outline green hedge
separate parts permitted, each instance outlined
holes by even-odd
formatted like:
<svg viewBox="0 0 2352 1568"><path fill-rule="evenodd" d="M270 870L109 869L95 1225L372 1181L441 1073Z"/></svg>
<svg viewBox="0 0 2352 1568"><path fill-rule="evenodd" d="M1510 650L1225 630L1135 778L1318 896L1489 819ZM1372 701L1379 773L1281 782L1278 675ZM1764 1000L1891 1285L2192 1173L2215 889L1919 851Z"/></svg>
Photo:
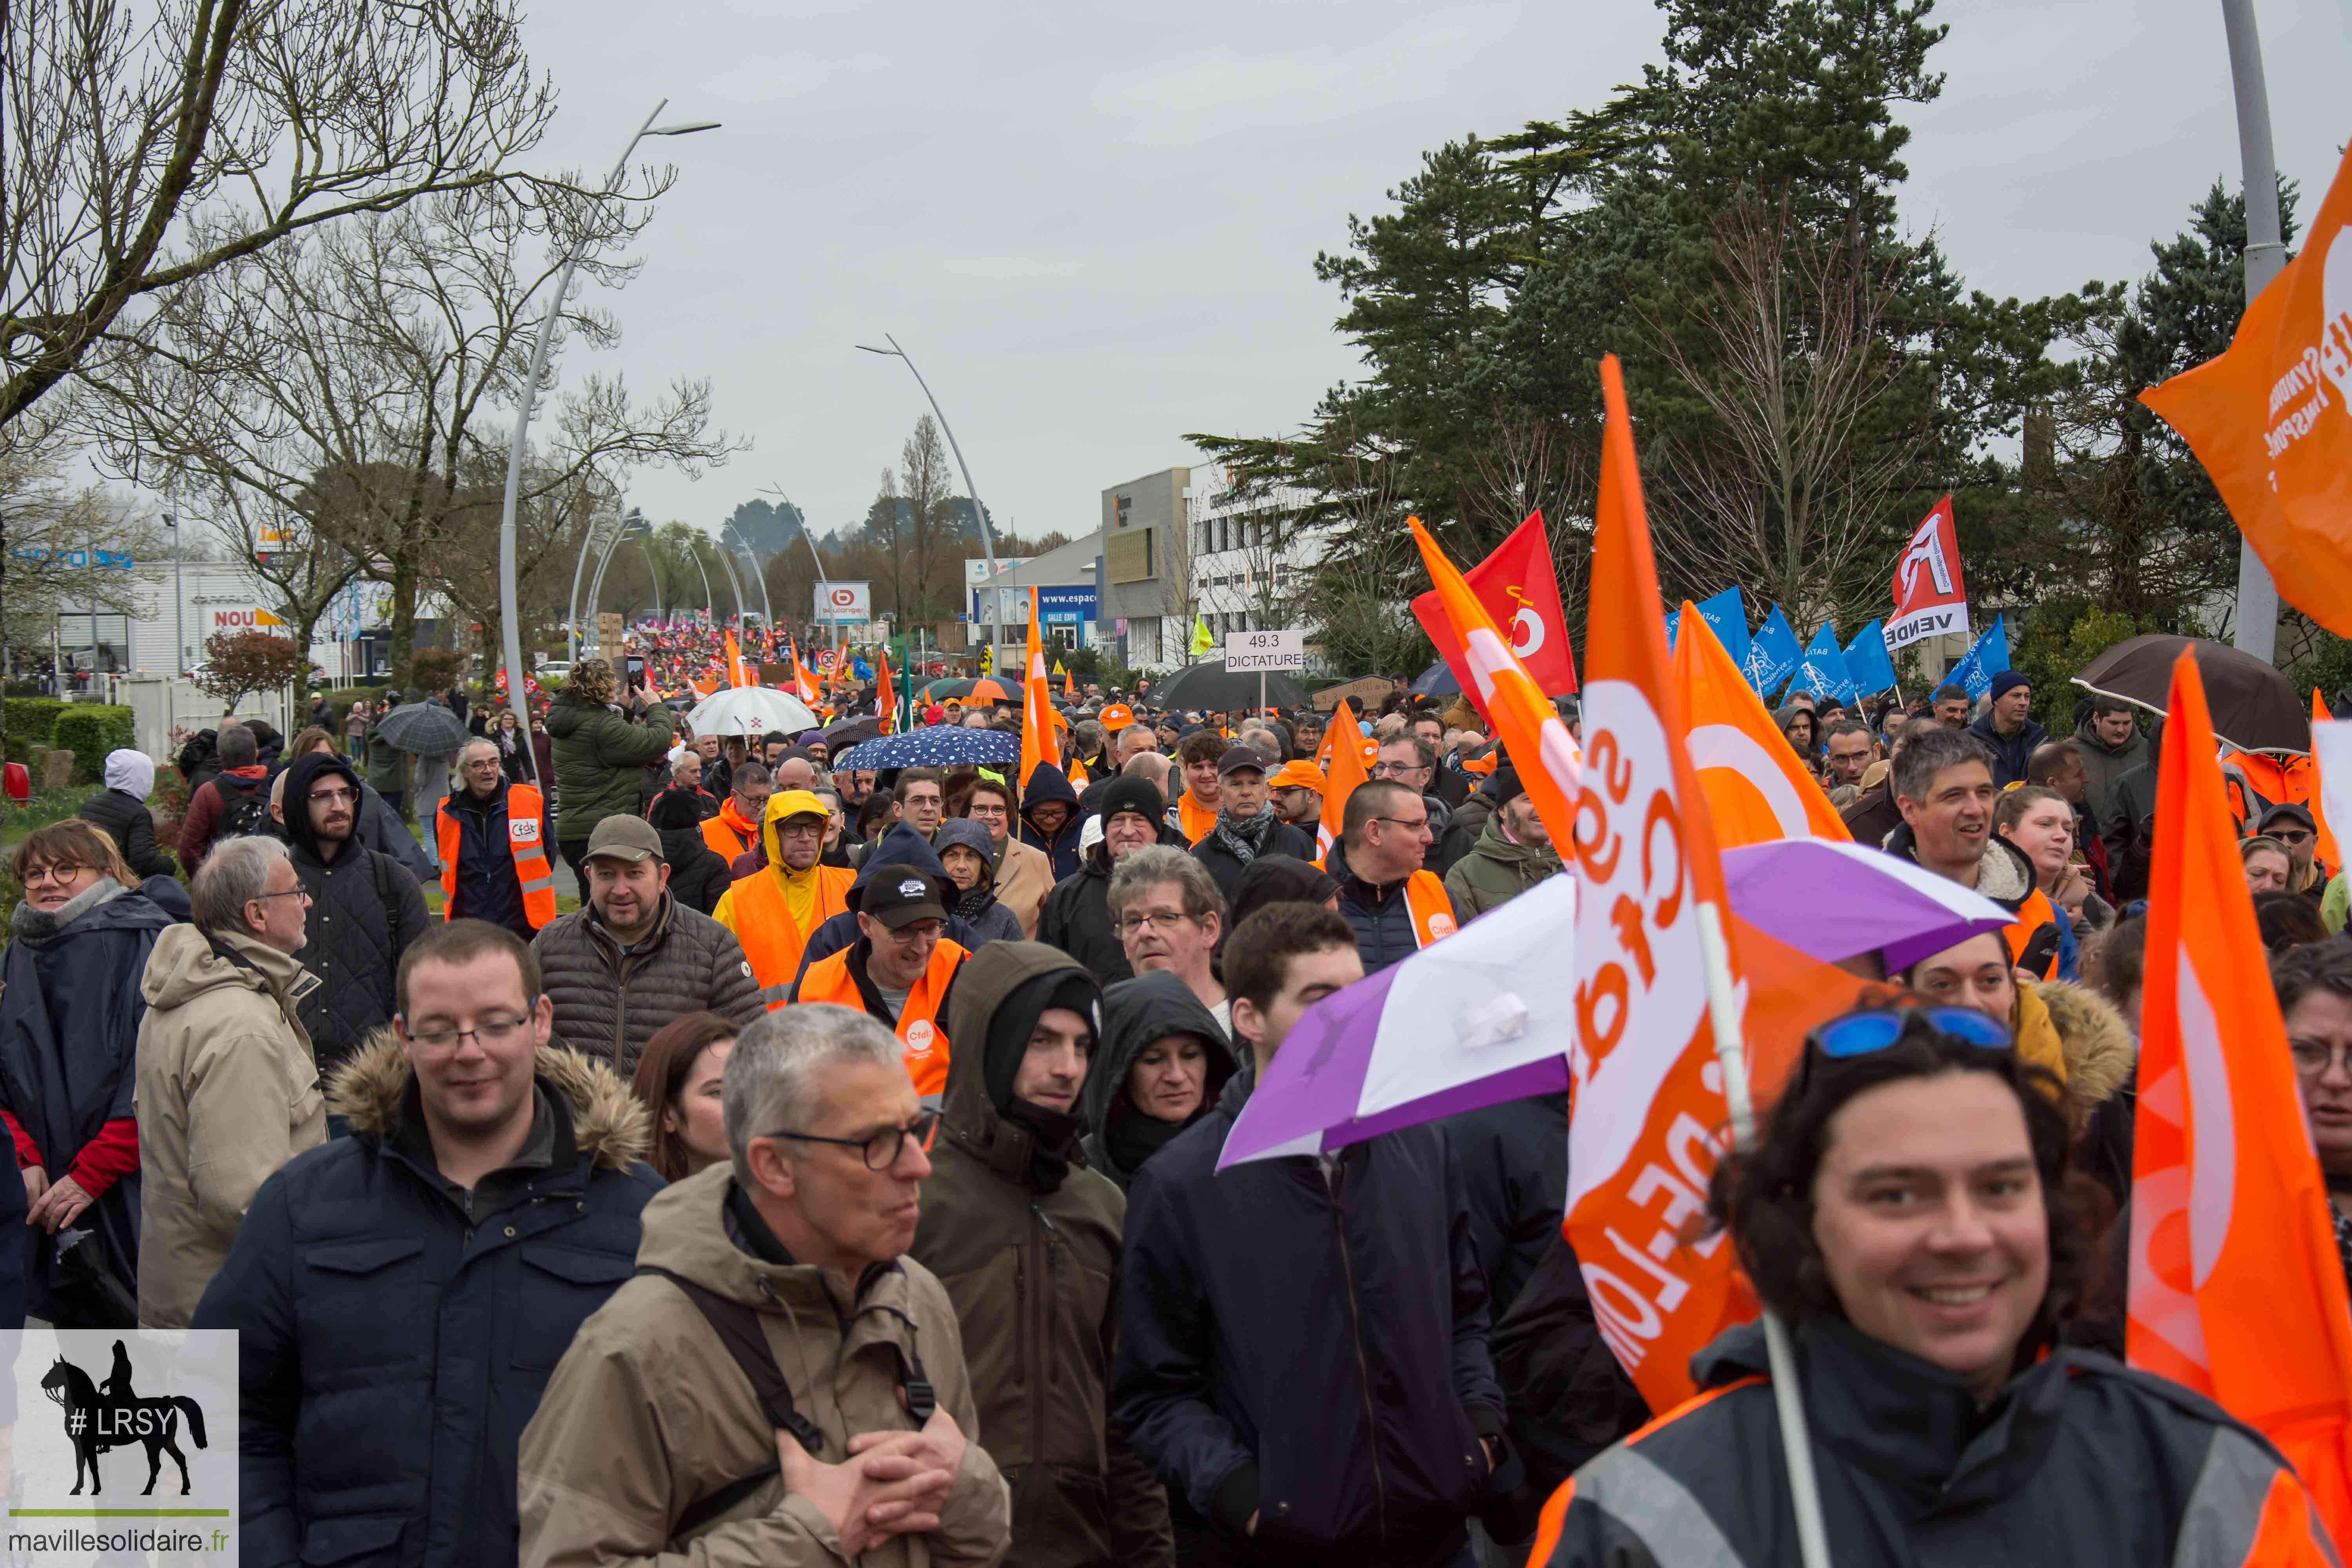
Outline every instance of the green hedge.
<svg viewBox="0 0 2352 1568"><path fill-rule="evenodd" d="M98 704L76 704L59 712L55 718L49 740L53 748L71 750L75 754L75 779L81 783L95 783L102 777L105 757L113 751L134 746L133 712L130 707Z"/></svg>
<svg viewBox="0 0 2352 1568"><path fill-rule="evenodd" d="M20 746L47 743L55 718L69 705L65 700L49 698L9 698L0 704L0 734L8 742Z"/></svg>

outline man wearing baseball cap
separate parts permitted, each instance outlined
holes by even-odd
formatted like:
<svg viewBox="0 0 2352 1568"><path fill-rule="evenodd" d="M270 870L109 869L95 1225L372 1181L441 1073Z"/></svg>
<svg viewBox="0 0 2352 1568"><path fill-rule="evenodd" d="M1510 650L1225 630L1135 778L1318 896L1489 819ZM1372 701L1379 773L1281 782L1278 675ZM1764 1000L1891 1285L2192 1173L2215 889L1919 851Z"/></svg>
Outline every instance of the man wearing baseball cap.
<svg viewBox="0 0 2352 1568"><path fill-rule="evenodd" d="M1317 856L1315 839L1283 819L1268 801L1265 756L1250 744L1234 744L1223 751L1218 760L1219 805L1215 821L1192 847L1193 857L1204 866L1226 900L1230 900L1249 864L1264 855L1282 855L1310 861Z"/></svg>
<svg viewBox="0 0 2352 1568"><path fill-rule="evenodd" d="M581 877L586 900L582 908L555 918L531 941L542 970L542 989L553 1004L553 1038L613 1067L626 1080L651 1036L681 1015L708 1009L743 1026L761 1016L751 967L735 936L716 921L672 898L658 831L633 812L608 815L595 824L582 856Z"/></svg>
<svg viewBox="0 0 2352 1568"><path fill-rule="evenodd" d="M791 994L793 1003L831 1003L863 1011L890 1027L906 1047L905 1065L919 1095L938 1096L945 1089L950 1048L945 1028L948 1003L957 973L969 955L968 949L943 935L950 893L943 879L924 868L898 862L872 868L851 892L860 936L854 945L809 964Z"/></svg>
<svg viewBox="0 0 2352 1568"><path fill-rule="evenodd" d="M1323 808L1323 795L1328 787L1328 777L1312 762L1300 757L1284 764L1275 774L1269 784L1273 802L1282 819L1312 837L1318 834Z"/></svg>

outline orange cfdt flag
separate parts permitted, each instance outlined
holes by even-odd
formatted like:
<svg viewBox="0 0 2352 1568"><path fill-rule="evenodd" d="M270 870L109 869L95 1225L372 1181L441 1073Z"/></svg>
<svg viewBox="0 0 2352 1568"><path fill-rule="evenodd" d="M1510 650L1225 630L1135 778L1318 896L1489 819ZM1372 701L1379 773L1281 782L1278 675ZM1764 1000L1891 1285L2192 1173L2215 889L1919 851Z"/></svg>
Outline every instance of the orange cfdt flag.
<svg viewBox="0 0 2352 1568"><path fill-rule="evenodd" d="M1331 756L1342 737L1351 739L1359 756L1360 771L1369 777L1369 769L1377 757L1377 748L1366 733L1348 700L1342 698L1333 712L1316 753L1316 764L1328 774L1331 769Z"/></svg>
<svg viewBox="0 0 2352 1568"><path fill-rule="evenodd" d="M739 688L757 683L747 678L746 668L735 633L730 629L724 633L725 655L725 666L727 683L730 688Z"/></svg>
<svg viewBox="0 0 2352 1568"><path fill-rule="evenodd" d="M2230 348L2221 356L2140 394L2140 399L2182 435L2205 467L2246 540L2269 568L2284 598L2338 636L2352 636L2352 153L2347 153L2305 235L2306 247L2244 311Z"/></svg>
<svg viewBox="0 0 2352 1568"><path fill-rule="evenodd" d="M1488 714L1522 784L1556 844L1568 842L1574 830L1582 763L1575 742L1483 604L1416 517L1407 520L1433 583L1443 620L1429 628L1451 636L1454 645L1439 650L1469 673L1481 710Z"/></svg>
<svg viewBox="0 0 2352 1568"><path fill-rule="evenodd" d="M2308 803L2315 823L2315 856L2321 865L2337 870L2342 870L2344 864L2325 810L2324 786L2324 770L2318 748L2315 742L2308 759L2310 772ZM2318 688L2315 686L2312 698L2312 718L2315 736L2317 724L2332 721L2332 716Z"/></svg>
<svg viewBox="0 0 2352 1568"><path fill-rule="evenodd" d="M1564 1228L1580 1261L1601 1334L1654 1410L1665 1410L1694 1393L1689 1359L1719 1332L1757 1311L1723 1234L1687 1241L1688 1224L1702 1212L1728 1115L1707 1007L1706 921L1722 921L1726 900L1706 800L1685 750L1686 728L1664 643L1658 587L1619 363L1611 355L1601 365L1605 416L1583 668L1584 762L1573 836L1560 835L1579 879L1569 1194Z"/></svg>
<svg viewBox="0 0 2352 1568"><path fill-rule="evenodd" d="M877 649L877 712L880 720L879 728L883 733L892 732L896 726L896 699L887 661L887 643Z"/></svg>
<svg viewBox="0 0 2352 1568"><path fill-rule="evenodd" d="M1805 835L1850 842L1852 836L1817 781L1802 767L1750 684L1695 606L1685 600L1673 659L1674 679L1689 729L1687 752L1706 797L1720 849Z"/></svg>
<svg viewBox="0 0 2352 1568"><path fill-rule="evenodd" d="M1370 779L1360 731L1349 704L1343 699L1332 716L1316 759L1327 775L1318 835L1318 860L1341 837L1346 802L1356 787Z"/></svg>
<svg viewBox="0 0 2352 1568"><path fill-rule="evenodd" d="M1048 673L1042 648L1036 587L1028 589L1030 602L1023 685L1024 712L1022 752L1019 763L1018 786L1025 792L1032 771L1042 763L1055 761L1059 755L1055 731L1055 711L1051 702Z"/></svg>
<svg viewBox="0 0 2352 1568"><path fill-rule="evenodd" d="M2264 1434L2297 1468L2317 1515L2337 1540L2352 1538L2352 1318L2325 1183L2303 1115L2294 1068L2224 799L2209 710L2193 657L2185 653L2174 668L2158 787L2148 902L2129 1244L2127 1360L2204 1394Z"/></svg>

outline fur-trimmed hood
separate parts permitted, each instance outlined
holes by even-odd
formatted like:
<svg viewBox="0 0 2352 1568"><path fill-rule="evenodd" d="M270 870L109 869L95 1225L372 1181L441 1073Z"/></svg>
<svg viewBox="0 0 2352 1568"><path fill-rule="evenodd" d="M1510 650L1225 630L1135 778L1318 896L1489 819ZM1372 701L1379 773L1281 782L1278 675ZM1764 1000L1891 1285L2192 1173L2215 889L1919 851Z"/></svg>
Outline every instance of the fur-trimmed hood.
<svg viewBox="0 0 2352 1568"><path fill-rule="evenodd" d="M2066 1068L2067 1099L2085 1115L2114 1096L2133 1079L2136 1069L2136 1046L2124 1018L2109 1002L2084 985L2063 981L2034 982L2033 988L2047 1011L2060 1039Z"/></svg>
<svg viewBox="0 0 2352 1568"><path fill-rule="evenodd" d="M572 1048L551 1044L538 1050L534 1074L544 1089L565 1096L572 1112L574 1146L592 1158L596 1168L619 1171L645 1159L650 1145L651 1114L617 1072ZM413 1072L394 1032L383 1027L331 1074L327 1086L329 1110L349 1119L353 1131L386 1138L397 1131Z"/></svg>

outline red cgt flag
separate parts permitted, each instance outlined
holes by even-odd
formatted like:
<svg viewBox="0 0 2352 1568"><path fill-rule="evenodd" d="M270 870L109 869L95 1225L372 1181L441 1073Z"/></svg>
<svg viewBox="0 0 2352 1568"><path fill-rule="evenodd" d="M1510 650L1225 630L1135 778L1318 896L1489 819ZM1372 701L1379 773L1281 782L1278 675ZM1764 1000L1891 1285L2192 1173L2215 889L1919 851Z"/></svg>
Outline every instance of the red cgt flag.
<svg viewBox="0 0 2352 1568"><path fill-rule="evenodd" d="M1488 617L1507 634L1504 640L1541 693L1556 696L1576 693L1578 685L1552 555L1539 510L1531 513L1486 559L1461 574ZM1433 589L1414 598L1412 609L1447 664L1459 688L1489 721L1471 665L1461 655L1463 629L1450 621L1440 594Z"/></svg>
<svg viewBox="0 0 2352 1568"><path fill-rule="evenodd" d="M2317 1516L2339 1542L2352 1532L2352 1317L2324 1181L2304 1119L2294 1071L2227 808L2208 707L2193 657L2185 652L2174 668L2166 742L2158 766L2156 839L2150 873L2129 1247L2127 1359L2207 1395L2264 1433L2294 1465ZM2299 1517L2302 1499L2274 1495L2273 1510Z"/></svg>

